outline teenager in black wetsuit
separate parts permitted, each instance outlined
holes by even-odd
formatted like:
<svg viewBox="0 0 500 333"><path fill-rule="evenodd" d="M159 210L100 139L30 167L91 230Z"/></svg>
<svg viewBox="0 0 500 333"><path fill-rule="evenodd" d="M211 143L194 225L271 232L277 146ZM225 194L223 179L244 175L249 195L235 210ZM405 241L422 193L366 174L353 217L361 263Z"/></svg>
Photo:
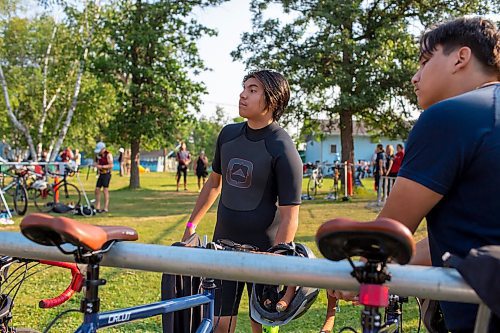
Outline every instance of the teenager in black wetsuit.
<svg viewBox="0 0 500 333"><path fill-rule="evenodd" d="M239 106L239 114L248 121L229 125L223 128L218 138L216 150L212 166L213 170L202 190L187 224L183 239L187 239L194 232L197 225L217 198L221 194L217 212L217 221L213 239L229 239L242 244L251 244L263 251L278 243L293 241L297 229L302 179L302 163L292 140L277 122L287 106L290 94L288 82L280 73L266 70L249 73L243 80L243 90L240 95ZM218 288L216 295L215 315L221 317L216 332L229 332L234 332L240 299L243 291L244 284L231 281L222 281L222 288ZM251 321L253 333L261 332L261 324ZM247 285L247 289L251 291L251 285Z"/></svg>

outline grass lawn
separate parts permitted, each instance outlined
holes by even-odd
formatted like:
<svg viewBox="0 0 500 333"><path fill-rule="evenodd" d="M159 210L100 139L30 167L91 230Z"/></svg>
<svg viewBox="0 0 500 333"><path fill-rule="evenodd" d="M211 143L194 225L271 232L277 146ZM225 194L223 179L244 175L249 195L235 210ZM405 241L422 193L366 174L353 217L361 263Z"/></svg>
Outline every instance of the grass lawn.
<svg viewBox="0 0 500 333"><path fill-rule="evenodd" d="M190 175L188 187L189 191L176 192L174 175L167 173L141 174L142 189L134 191L127 190L129 180L114 174L111 183L111 196L110 213L90 218L76 217L84 222L107 225L125 225L133 227L139 231L139 242L145 243L169 245L181 238L185 225L198 194L194 176ZM325 200L328 184L319 192L316 200L303 202L300 212L300 224L295 241L306 244L320 257L313 238L318 227L325 221L340 216L369 221L377 215L377 211L365 207L376 198L371 179L367 179L357 196L351 202L334 202ZM14 324L19 327L31 327L42 330L56 314L64 310L79 307L79 296L57 309L43 310L37 308L38 299L51 297L65 289L70 280L69 272L58 268L51 268L34 275L24 284L16 299L16 305L14 309ZM107 284L100 288L101 310L107 310L156 301L160 299L160 274L147 272L103 267L101 277L107 280ZM323 291L313 307L302 317L281 328L280 332L318 333L323 321L326 307L326 297ZM359 329L360 308L342 302L336 321L335 333L346 325ZM158 317L116 328L110 328L104 332L161 332L160 318ZM73 332L81 321L81 314L73 313L61 319L50 332ZM404 311L405 332L416 332L418 325L418 310L413 299ZM212 235L216 214L216 205L214 205L197 229L200 235ZM236 332L249 332L248 303L245 292ZM85 188L92 198L96 179L93 174L85 181L85 171L82 177ZM19 217L16 217L14 226L0 226L0 230L18 232ZM416 235L418 239L423 237L423 226ZM36 211L30 204L30 211Z"/></svg>

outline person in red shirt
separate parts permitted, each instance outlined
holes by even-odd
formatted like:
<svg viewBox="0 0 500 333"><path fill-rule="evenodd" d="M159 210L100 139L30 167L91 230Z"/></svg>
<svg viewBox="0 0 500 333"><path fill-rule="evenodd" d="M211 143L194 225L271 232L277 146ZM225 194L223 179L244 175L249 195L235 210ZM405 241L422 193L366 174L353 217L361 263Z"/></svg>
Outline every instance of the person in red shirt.
<svg viewBox="0 0 500 333"><path fill-rule="evenodd" d="M67 146L60 154L60 157L62 162L70 162L74 157L72 152L71 147Z"/></svg>
<svg viewBox="0 0 500 333"><path fill-rule="evenodd" d="M397 144L397 153L395 154L391 168L387 171L389 177L396 177L402 164L405 152L402 144Z"/></svg>

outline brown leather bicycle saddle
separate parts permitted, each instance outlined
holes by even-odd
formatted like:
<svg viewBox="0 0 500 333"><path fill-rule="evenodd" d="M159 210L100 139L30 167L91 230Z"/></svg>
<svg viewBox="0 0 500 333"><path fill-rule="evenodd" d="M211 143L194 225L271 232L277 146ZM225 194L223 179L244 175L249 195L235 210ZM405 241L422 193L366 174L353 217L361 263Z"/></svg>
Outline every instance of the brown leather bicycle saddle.
<svg viewBox="0 0 500 333"><path fill-rule="evenodd" d="M335 261L342 260L354 256L361 256L369 260L381 261L385 262L390 259L392 259L402 265L408 263L415 251L415 243L411 233L408 228L401 223L388 218L379 218L373 221L367 222L361 222L343 218L338 218L325 222L318 230L316 236L316 241L319 249L325 258Z"/></svg>
<svg viewBox="0 0 500 333"><path fill-rule="evenodd" d="M20 225L21 231L27 238L41 245L54 246L68 243L85 248L83 249L94 251L102 249L105 245L111 241L134 241L138 239L138 234L133 228L122 226L101 226L86 224L77 221L66 217L55 217L45 214L35 213L24 217Z"/></svg>

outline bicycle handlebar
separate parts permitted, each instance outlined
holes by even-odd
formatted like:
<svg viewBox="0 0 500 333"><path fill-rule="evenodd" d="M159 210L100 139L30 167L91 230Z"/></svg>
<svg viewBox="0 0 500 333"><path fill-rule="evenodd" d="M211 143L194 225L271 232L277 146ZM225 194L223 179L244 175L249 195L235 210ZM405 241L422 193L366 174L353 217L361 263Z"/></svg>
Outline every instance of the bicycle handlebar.
<svg viewBox="0 0 500 333"><path fill-rule="evenodd" d="M48 299L44 299L39 302L39 308L50 308L58 306L62 304L68 300L73 296L75 292L80 292L83 286L84 280L85 280L78 267L77 264L44 260L38 261L43 264L65 268L70 269L72 275L72 279L69 285L59 296Z"/></svg>
<svg viewBox="0 0 500 333"><path fill-rule="evenodd" d="M57 172L49 170L47 170L47 173L53 176L59 177L63 177L67 176L68 177L72 177L77 171L71 169L67 167L66 167L64 172L62 173Z"/></svg>

